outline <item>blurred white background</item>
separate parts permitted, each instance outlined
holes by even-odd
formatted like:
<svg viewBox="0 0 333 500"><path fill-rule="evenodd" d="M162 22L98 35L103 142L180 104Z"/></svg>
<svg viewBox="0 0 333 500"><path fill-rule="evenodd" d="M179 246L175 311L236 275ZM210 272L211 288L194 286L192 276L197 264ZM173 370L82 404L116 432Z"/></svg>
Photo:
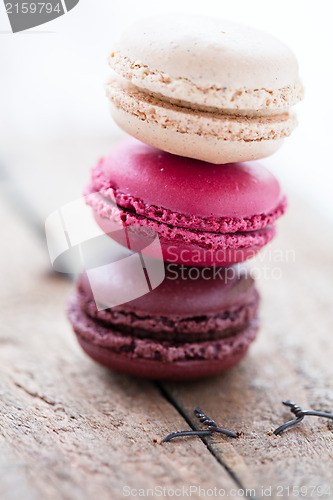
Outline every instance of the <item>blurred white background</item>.
<svg viewBox="0 0 333 500"><path fill-rule="evenodd" d="M333 7L332 0L280 0L276 2L264 0L204 0L169 0L165 3L154 0L80 0L79 4L67 14L47 24L22 33L12 34L3 3L0 4L0 65L1 69L0 92L0 161L9 163L8 168L15 168L15 150L21 162L26 158L25 170L33 169L29 154L33 148L39 148L53 140L76 140L75 145L83 141L86 148L92 138L101 137L113 139L119 132L109 116L107 103L104 93L104 85L108 72L106 59L114 40L125 25L152 13L175 12L195 12L237 20L268 31L285 41L294 51L299 61L300 72L306 91L305 101L297 106L299 127L274 156L264 161L285 184L289 184L320 211L323 217L333 218L333 168L330 149L333 111L332 86L333 34L332 21ZM51 161L47 175L52 179L54 165ZM47 163L43 168L48 169Z"/></svg>

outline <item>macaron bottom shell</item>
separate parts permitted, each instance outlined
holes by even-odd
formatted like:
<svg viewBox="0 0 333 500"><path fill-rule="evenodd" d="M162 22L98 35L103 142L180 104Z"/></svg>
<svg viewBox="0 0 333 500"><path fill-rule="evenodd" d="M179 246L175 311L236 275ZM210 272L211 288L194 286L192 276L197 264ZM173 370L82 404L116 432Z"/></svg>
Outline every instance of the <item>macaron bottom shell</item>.
<svg viewBox="0 0 333 500"><path fill-rule="evenodd" d="M140 251L145 247L145 252L148 257L159 259L161 255L156 246L150 245L153 233L158 235L164 262L173 263L180 265L205 267L206 266L228 266L243 262L253 257L267 244L273 239L276 233L276 228L272 225L260 230L227 234L212 233L201 231L190 230L174 227L172 237L163 235L163 224L156 224L148 219L138 217L136 226L124 226L122 231L115 225L113 221L94 213L94 217L101 230L115 241L127 248L131 241L131 251ZM205 238L209 238L209 242L205 244Z"/></svg>
<svg viewBox="0 0 333 500"><path fill-rule="evenodd" d="M247 326L234 335L210 342L210 349L218 351L218 358L196 359L184 354L184 359L176 361L162 361L158 359L151 359L151 340L142 340L141 345L146 345L147 357L143 354L139 356L131 351L126 344L119 346L118 339L119 334L108 327L108 338L112 341L113 334L118 345L118 351L103 345L103 327L84 313L75 300L70 301L68 313L79 343L84 351L93 359L99 363L116 371L130 375L144 378L160 380L193 380L213 376L225 371L237 364L244 358L250 345L255 338L258 330L258 321L255 317ZM184 351L194 349L200 352L200 342L196 342L193 347L183 343ZM203 341L201 351L206 347L207 342ZM93 335L93 341L89 338L89 334ZM170 347L171 353L174 347Z"/></svg>
<svg viewBox="0 0 333 500"><path fill-rule="evenodd" d="M231 368L237 364L245 357L250 343L253 339L247 339L245 335L243 345L238 347L231 356L222 361L218 360L198 361L191 360L187 361L177 362L170 364L147 360L141 358L131 359L115 353L110 350L91 343L86 341L77 334L78 341L83 350L93 359L100 364L118 372L137 377L156 380L182 381L193 380L215 376Z"/></svg>
<svg viewBox="0 0 333 500"><path fill-rule="evenodd" d="M237 140L230 140L204 134L192 133L190 128L186 134L179 131L175 128L170 128L163 127L159 124L150 122L137 115L133 115L112 105L111 108L111 114L117 125L130 135L151 146L176 155L204 161L209 163L218 164L222 164L255 160L264 158L274 154L282 145L284 138L274 139L245 141L240 138Z"/></svg>

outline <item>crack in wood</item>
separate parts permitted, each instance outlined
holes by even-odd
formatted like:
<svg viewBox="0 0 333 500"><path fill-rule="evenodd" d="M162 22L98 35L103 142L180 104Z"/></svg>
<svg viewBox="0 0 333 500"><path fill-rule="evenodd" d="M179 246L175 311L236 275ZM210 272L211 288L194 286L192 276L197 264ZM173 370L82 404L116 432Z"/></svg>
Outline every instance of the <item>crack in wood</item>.
<svg viewBox="0 0 333 500"><path fill-rule="evenodd" d="M219 441L217 447L213 437L200 436L199 438L206 446L208 450L222 467L223 467L241 490L245 493L252 490L255 491L255 488L251 480L251 475L241 456L236 452L230 443L223 443L221 450L221 442ZM168 389L166 385L161 382L155 381L156 385L165 399L173 406L184 419L191 428L193 430L202 429L196 423L195 419L191 418L189 414L177 400ZM251 500L256 500L255 496L249 495L245 496Z"/></svg>
<svg viewBox="0 0 333 500"><path fill-rule="evenodd" d="M17 382L13 381L14 385L25 392L25 393L34 398L37 398L42 401L46 403L51 406L56 406L57 404L57 402L51 399L46 396L41 394L38 392L32 391L27 388L21 384Z"/></svg>

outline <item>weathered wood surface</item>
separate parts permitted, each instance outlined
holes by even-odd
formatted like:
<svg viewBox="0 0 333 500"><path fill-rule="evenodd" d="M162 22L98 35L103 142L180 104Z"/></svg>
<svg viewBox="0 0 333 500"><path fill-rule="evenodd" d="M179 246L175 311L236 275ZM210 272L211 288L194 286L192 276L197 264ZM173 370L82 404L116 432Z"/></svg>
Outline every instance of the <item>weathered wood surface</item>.
<svg viewBox="0 0 333 500"><path fill-rule="evenodd" d="M282 263L268 262L251 264L262 270L265 263L272 269L279 267L282 273L281 279L260 280L262 300L260 333L247 358L240 366L215 379L189 384L168 384L165 389L169 398L177 404L197 428L197 422L193 414L193 407L199 403L211 417L232 431L243 431L243 436L238 440L228 441L209 437L204 439L217 459L234 473L234 477L249 488L255 486L258 491L269 488L276 493L283 490L279 486L308 489L308 497L319 495L317 490L313 493L309 486L330 486L333 498L333 424L331 420L308 417L300 424L279 436L270 435L272 431L284 422L294 418L288 409L279 403L284 399L290 399L303 407L332 412L333 408L333 255L332 232L305 206L299 202L292 205L284 221L280 223L280 235L271 247L272 258L278 258L278 252L283 249L282 255L289 256L289 261ZM286 488L283 493L288 497Z"/></svg>
<svg viewBox="0 0 333 500"><path fill-rule="evenodd" d="M64 305L72 287L71 283L48 271L49 266L44 248L18 216L9 211L5 205L0 208L3 246L0 264L2 286L0 294L2 307L0 345L0 500L78 499L112 499L123 498L123 487L128 486L135 489L156 487L179 488L195 485L207 488L213 484L220 488L228 489L238 487L235 482L207 450L202 441L196 439L184 442L181 447L167 447L159 445L160 439L170 431L170 426L184 428L184 421L177 411L161 394L158 387L153 383L115 374L98 366L83 354L77 344L64 314Z"/></svg>
<svg viewBox="0 0 333 500"><path fill-rule="evenodd" d="M80 351L64 314L64 305L72 287L67 280L51 273L43 243L31 229L32 222L36 225L53 209L79 195L95 157L107 150L105 141L92 146L87 142L80 148L59 149L45 168L44 183L21 183L17 189L25 193L25 203L32 211L23 210L26 220L6 200L1 209L2 251L0 264L2 313L0 340L0 500L64 498L68 499L121 498L125 484L137 489L159 486L172 488L193 485L203 488L223 488L227 493L236 488L255 489L255 497L297 497L297 490L287 492L287 487L303 488L302 498L330 498L333 494L333 422L309 416L300 425L277 437L271 434L276 427L291 418L291 412L280 403L282 399L293 399L302 406L331 412L333 408L333 311L332 305L333 255L332 228L303 203L293 199L288 214L279 224L279 235L264 259L260 258L252 265L260 275L258 282L263 296L261 311L262 325L258 339L243 362L228 373L210 380L180 384L156 384L115 374L95 364ZM228 429L244 433L237 441L217 435L202 440L189 438L160 445L159 440L169 432L200 426L191 413L196 405ZM13 192L26 174L19 169L10 175L17 181L10 187ZM320 495L316 487L331 486L331 495ZM42 161L34 163L35 179L42 171ZM66 190L59 188L67 182Z"/></svg>

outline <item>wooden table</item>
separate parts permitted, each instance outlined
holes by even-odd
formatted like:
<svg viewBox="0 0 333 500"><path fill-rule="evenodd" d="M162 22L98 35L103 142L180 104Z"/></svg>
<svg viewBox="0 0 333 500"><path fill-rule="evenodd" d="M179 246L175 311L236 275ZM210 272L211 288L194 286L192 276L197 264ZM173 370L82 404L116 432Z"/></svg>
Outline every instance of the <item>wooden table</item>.
<svg viewBox="0 0 333 500"><path fill-rule="evenodd" d="M20 158L9 159L1 177L1 257L0 408L0 500L97 499L136 498L141 493L171 495L196 498L231 497L236 498L333 498L333 421L309 416L300 425L277 437L271 431L292 417L290 411L280 403L284 399L294 400L303 407L326 411L333 411L333 248L332 225L291 194L289 212L279 224L279 235L264 256L254 263L262 296L260 335L243 362L227 373L213 379L188 383L160 383L134 379L108 370L94 363L80 350L64 312L65 304L72 289L70 279L51 271L42 234L43 220L48 213L78 196L88 178L88 171L98 157L110 148L110 139L89 139L47 144L38 148L23 148ZM192 409L198 404L208 415L230 430L243 432L238 440L216 435L204 438L188 438L160 444L161 439L170 432L200 427Z"/></svg>

